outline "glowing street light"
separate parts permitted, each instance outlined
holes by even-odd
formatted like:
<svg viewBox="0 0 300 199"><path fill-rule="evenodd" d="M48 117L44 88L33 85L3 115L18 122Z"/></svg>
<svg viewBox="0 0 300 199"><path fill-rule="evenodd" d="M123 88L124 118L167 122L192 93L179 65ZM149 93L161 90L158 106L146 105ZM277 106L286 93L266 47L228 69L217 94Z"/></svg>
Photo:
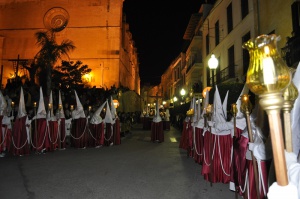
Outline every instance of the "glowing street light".
<svg viewBox="0 0 300 199"><path fill-rule="evenodd" d="M214 54L213 53L208 61L208 66L212 72L212 84L214 88L214 72L215 70L218 66L219 62L217 58L216 58Z"/></svg>

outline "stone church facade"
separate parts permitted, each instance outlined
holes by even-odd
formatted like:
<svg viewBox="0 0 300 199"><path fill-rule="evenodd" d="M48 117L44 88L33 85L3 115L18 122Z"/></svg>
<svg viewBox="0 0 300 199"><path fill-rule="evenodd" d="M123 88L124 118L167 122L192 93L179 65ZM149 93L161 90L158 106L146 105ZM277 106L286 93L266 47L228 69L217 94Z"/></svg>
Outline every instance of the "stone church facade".
<svg viewBox="0 0 300 199"><path fill-rule="evenodd" d="M140 88L139 65L137 53L132 36L129 30L129 26L126 22L126 18L123 14L123 0L18 0L0 0L0 65L3 66L2 79L2 84L5 85L8 79L16 75L16 68L18 68L18 76L26 74L25 68L22 71L22 63L27 61L30 62L39 50L34 34L39 31L45 31L51 29L56 31L56 40L58 44L67 39L73 41L76 49L68 54L70 61L80 60L84 64L88 65L92 70L91 74L84 79L92 86L109 88L114 85L118 88L120 86L127 87L140 95ZM69 60L65 57L64 60Z"/></svg>

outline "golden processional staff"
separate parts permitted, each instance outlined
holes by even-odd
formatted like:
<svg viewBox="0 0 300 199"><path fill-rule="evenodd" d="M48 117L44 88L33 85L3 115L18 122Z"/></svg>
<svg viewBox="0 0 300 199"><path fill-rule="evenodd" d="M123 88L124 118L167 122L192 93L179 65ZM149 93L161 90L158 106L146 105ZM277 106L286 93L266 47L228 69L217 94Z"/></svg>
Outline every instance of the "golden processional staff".
<svg viewBox="0 0 300 199"><path fill-rule="evenodd" d="M241 111L245 114L246 118L247 127L249 142L252 143L254 142L253 138L251 122L250 121L250 116L252 109L252 105L249 99L249 95L245 94L240 98L242 98ZM255 181L255 185L256 189L257 198L260 198L259 185L259 180L258 173L257 162L255 157L253 153L253 151L251 151L251 156L253 167Z"/></svg>
<svg viewBox="0 0 300 199"><path fill-rule="evenodd" d="M243 44L243 48L245 48L249 51L250 59L249 67L247 73L246 84L252 92L259 96L259 103L266 112L268 116L274 161L276 177L276 180L279 186L287 186L288 184L286 161L285 159L282 128L280 114L281 109L283 105L283 91L287 88L291 81L290 71L283 61L277 51L277 41L280 38L273 34L271 35L262 35Z"/></svg>
<svg viewBox="0 0 300 199"><path fill-rule="evenodd" d="M285 90L283 94L283 98L284 100L282 110L283 110L284 124L285 145L285 148L287 152L293 152L292 138L291 121L291 115L290 115L292 108L293 110L294 101L297 99L298 95L298 91L296 87L293 83L292 80L291 82L287 88ZM290 68L291 72L291 77L292 75L293 71L291 71L295 69Z"/></svg>

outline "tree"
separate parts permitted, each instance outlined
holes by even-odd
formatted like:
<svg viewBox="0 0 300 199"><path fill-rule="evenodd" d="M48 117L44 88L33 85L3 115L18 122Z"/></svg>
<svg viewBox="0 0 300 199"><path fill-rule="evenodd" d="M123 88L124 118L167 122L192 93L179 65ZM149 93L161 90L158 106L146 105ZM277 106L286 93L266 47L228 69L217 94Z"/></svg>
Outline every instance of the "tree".
<svg viewBox="0 0 300 199"><path fill-rule="evenodd" d="M69 59L68 53L73 50L75 49L75 47L72 41L68 40L63 40L60 45L56 43L55 35L54 31L42 31L34 33L37 40L37 45L41 47L40 51L36 54L35 58L35 62L36 64L39 68L39 77L40 85L44 88L42 89L46 90L47 95L50 95L52 80L51 82L52 71L54 67L58 60L63 58L63 56L65 56Z"/></svg>
<svg viewBox="0 0 300 199"><path fill-rule="evenodd" d="M63 90L69 90L76 89L85 85L86 84L83 80L83 76L91 72L91 69L87 67L89 66L87 65L82 65L82 61L76 61L75 63L72 61L62 61L61 66L56 66L53 70L52 79L53 81L52 88L59 88Z"/></svg>

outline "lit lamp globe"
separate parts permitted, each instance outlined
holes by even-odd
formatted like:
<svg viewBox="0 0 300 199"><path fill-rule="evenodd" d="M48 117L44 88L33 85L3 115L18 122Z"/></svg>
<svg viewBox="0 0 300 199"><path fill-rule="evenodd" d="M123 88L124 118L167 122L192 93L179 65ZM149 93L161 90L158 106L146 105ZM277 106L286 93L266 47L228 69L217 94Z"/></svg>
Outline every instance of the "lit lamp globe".
<svg viewBox="0 0 300 199"><path fill-rule="evenodd" d="M208 67L212 70L216 69L217 68L219 63L217 58L216 58L214 54L213 53L208 61Z"/></svg>
<svg viewBox="0 0 300 199"><path fill-rule="evenodd" d="M175 102L178 100L176 96L175 95L173 99L174 101Z"/></svg>
<svg viewBox="0 0 300 199"><path fill-rule="evenodd" d="M254 94L259 95L259 103L264 110L266 110L268 116L273 153L276 177L279 186L285 186L288 184L287 173L284 150L283 137L280 113L283 103L283 91L287 88L291 81L291 77L289 69L281 58L277 50L277 41L281 38L273 34L271 35L262 35L250 40L243 44L243 47L249 51L250 59L249 67L247 73L246 83L248 87Z"/></svg>
<svg viewBox="0 0 300 199"><path fill-rule="evenodd" d="M249 67L247 72L247 76L246 83L250 90L254 93L258 95L264 94L282 92L290 84L291 78L290 74L289 69L284 62L280 56L277 50L277 42L279 39L279 37L273 34L274 35L262 35L243 44L243 48L247 49L249 51L250 59Z"/></svg>
<svg viewBox="0 0 300 199"><path fill-rule="evenodd" d="M180 92L181 96L184 96L186 93L186 91L182 88Z"/></svg>

